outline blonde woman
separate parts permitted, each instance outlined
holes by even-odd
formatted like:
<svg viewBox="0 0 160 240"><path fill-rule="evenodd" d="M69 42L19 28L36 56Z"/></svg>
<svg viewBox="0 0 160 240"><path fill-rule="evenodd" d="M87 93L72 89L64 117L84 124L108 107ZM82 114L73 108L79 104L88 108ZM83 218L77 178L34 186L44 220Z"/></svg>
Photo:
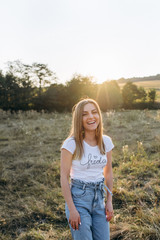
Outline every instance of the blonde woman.
<svg viewBox="0 0 160 240"><path fill-rule="evenodd" d="M78 102L74 108L73 115L71 132L68 138L63 143L61 150L61 185L66 204L65 206L66 216L71 230L72 236L74 240L106 240L110 239L109 228L109 222L113 216L112 195L113 179L111 154L114 146L110 137L103 134L103 128L101 112L97 102L92 99L85 99Z"/></svg>

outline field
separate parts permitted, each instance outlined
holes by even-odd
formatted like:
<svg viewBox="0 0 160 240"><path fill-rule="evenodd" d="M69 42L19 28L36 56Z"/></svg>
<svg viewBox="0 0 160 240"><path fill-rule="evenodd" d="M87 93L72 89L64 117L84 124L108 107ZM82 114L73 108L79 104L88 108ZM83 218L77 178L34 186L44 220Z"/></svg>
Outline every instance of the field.
<svg viewBox="0 0 160 240"><path fill-rule="evenodd" d="M138 86L136 87L143 87L147 92L149 89L153 89L152 88L156 90L157 94L157 95L156 101L159 101L160 103L160 80L156 80L152 81L144 81L134 82L132 83ZM122 83L118 85L121 87L119 88L124 88L122 87L126 84L124 83Z"/></svg>
<svg viewBox="0 0 160 240"><path fill-rule="evenodd" d="M47 240L51 239L64 240L71 240L71 236L64 213L64 200L61 193L59 168L60 164L60 147L62 142L67 135L70 128L71 120L71 114L67 113L39 113L32 111L24 113L13 114L1 111L0 114L0 211L0 239L5 240ZM110 226L111 230L111 239L130 239L156 240L160 239L160 111L138 110L131 111L115 111L103 113L104 125L104 132L112 137L115 147L113 152L114 187L113 192L114 218L111 222Z"/></svg>

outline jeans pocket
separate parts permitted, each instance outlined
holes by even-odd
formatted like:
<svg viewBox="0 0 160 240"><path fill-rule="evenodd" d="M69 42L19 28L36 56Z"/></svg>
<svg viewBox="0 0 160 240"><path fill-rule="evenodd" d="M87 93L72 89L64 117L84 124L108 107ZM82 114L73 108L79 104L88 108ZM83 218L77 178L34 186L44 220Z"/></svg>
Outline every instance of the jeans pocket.
<svg viewBox="0 0 160 240"><path fill-rule="evenodd" d="M86 192L86 190L85 189L76 187L77 186L72 186L71 190L72 194L72 196L77 197L81 197L85 196Z"/></svg>

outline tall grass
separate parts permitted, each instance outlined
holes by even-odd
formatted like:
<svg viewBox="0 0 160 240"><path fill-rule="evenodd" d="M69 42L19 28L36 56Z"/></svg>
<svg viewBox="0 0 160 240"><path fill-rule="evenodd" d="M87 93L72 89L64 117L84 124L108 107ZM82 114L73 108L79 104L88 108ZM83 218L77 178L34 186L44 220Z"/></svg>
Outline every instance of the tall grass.
<svg viewBox="0 0 160 240"><path fill-rule="evenodd" d="M71 114L66 114L37 112L33 111L23 113L21 111L16 114L0 111L0 118L0 209L0 239L7 240L15 239L22 240L36 240L61 239L70 240L71 236L65 216L64 209L64 200L61 193L59 168L60 150L61 143L68 134L71 122ZM159 111L134 111L108 112L103 114L105 133L112 137L115 147L113 151L114 190L113 191L114 218L111 222L111 239L160 239L160 148L160 122Z"/></svg>

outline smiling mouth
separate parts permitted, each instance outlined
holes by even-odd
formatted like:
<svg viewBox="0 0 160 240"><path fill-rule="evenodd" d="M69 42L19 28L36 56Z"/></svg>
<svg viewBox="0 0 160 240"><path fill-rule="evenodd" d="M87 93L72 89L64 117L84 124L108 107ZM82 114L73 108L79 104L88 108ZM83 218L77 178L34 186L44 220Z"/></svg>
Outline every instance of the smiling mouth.
<svg viewBox="0 0 160 240"><path fill-rule="evenodd" d="M91 121L93 122L89 122L86 124L91 125L95 123L97 122L95 121Z"/></svg>

